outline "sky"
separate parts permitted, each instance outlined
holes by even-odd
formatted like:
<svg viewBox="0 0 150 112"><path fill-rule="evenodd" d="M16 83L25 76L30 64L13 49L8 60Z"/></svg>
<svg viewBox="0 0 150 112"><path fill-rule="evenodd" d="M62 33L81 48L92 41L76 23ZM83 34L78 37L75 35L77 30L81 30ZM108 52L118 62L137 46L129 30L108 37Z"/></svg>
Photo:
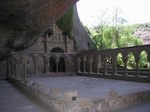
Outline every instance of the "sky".
<svg viewBox="0 0 150 112"><path fill-rule="evenodd" d="M77 4L77 7L80 19L83 24L88 26L91 27L95 26L97 24L101 14L102 10L106 10L107 9L109 13L112 13L112 11L114 8L118 8L122 10L122 17L128 21L128 24L141 23L143 23L150 22L150 0L79 0Z"/></svg>

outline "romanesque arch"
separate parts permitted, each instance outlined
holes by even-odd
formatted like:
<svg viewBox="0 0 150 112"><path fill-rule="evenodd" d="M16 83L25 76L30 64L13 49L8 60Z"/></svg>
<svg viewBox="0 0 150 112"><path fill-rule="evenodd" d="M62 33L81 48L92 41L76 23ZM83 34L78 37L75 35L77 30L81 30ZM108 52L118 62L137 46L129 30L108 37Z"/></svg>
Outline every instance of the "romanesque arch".
<svg viewBox="0 0 150 112"><path fill-rule="evenodd" d="M26 66L26 70L27 74L35 74L36 73L36 69L35 64L36 66L35 60L36 60L35 56L31 55L27 55L25 58Z"/></svg>
<svg viewBox="0 0 150 112"><path fill-rule="evenodd" d="M38 55L36 58L37 62L36 61L37 67L37 72L38 74L42 74L46 72L46 57L42 55Z"/></svg>
<svg viewBox="0 0 150 112"><path fill-rule="evenodd" d="M50 52L57 53L64 53L64 50L58 47L53 48Z"/></svg>

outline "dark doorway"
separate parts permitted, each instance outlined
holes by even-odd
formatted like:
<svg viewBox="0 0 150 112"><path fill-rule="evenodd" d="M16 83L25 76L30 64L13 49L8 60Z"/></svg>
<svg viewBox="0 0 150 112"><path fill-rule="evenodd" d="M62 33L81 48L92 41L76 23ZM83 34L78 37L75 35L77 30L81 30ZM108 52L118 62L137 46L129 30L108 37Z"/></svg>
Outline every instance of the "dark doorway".
<svg viewBox="0 0 150 112"><path fill-rule="evenodd" d="M56 61L54 57L50 57L50 72L56 72Z"/></svg>
<svg viewBox="0 0 150 112"><path fill-rule="evenodd" d="M58 72L65 72L66 70L65 59L62 57L59 58L58 68Z"/></svg>

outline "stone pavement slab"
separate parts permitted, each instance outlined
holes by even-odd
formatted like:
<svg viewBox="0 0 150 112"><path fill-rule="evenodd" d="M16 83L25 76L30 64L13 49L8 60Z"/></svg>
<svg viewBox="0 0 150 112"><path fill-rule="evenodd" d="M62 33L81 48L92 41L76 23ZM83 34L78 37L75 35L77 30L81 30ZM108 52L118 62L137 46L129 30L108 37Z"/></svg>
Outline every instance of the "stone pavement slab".
<svg viewBox="0 0 150 112"><path fill-rule="evenodd" d="M150 112L150 103L144 103L142 104L141 104L133 106L126 108L118 110L112 111L115 112Z"/></svg>
<svg viewBox="0 0 150 112"><path fill-rule="evenodd" d="M22 92L20 91L12 85L12 84L5 80L1 79L0 80L0 112L50 112L48 108L48 107L45 106L36 100L28 96Z"/></svg>
<svg viewBox="0 0 150 112"><path fill-rule="evenodd" d="M66 91L73 90L77 90L80 97L98 99L96 98L101 98L107 96L108 96L109 92L113 90L117 90L118 94L121 95L128 95L126 94L141 92L146 91L150 91L150 83L131 82L129 81L114 80L108 79L94 78L90 77L72 76L54 77L50 77L46 76L44 77L37 77L39 78L32 77L34 78L29 78L29 80L33 80L32 81L42 85L45 85L50 88L57 88L64 92Z"/></svg>

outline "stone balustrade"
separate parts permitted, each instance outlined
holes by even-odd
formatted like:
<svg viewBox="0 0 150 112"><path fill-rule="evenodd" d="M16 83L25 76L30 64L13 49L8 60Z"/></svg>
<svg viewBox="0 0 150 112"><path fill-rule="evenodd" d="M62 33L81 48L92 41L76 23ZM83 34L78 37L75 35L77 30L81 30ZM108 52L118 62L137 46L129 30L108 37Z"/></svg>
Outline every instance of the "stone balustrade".
<svg viewBox="0 0 150 112"><path fill-rule="evenodd" d="M144 52L147 54L147 61L150 62L150 45L143 45L145 46L141 46L122 48L115 49L103 50L102 51L96 50L84 51L76 55L76 68L78 75L93 76L107 78L119 79L126 80L139 81L150 82L150 74L149 76L150 71L149 69L145 70L143 70L139 69L139 65L141 53ZM134 68L130 69L129 69L127 65L128 65L129 58L128 58L131 53L133 55L135 59L135 63ZM119 66L118 61L118 55L121 55L122 57L123 66Z"/></svg>

